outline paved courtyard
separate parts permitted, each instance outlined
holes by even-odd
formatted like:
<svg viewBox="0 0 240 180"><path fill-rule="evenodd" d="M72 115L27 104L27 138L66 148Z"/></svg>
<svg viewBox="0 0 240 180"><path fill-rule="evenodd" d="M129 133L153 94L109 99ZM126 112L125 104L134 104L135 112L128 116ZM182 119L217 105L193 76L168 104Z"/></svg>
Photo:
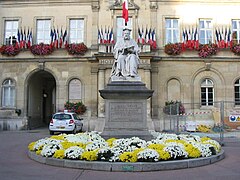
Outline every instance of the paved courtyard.
<svg viewBox="0 0 240 180"><path fill-rule="evenodd" d="M49 136L47 129L36 129L38 130L22 131L0 131L0 179L3 180L65 180L133 180L176 180L218 180L236 180L240 179L240 139L227 139L224 148L226 157L222 161L206 166L195 168L166 171L142 172L110 172L86 170L65 168L51 166L38 163L28 158L27 153L27 147L30 142Z"/></svg>

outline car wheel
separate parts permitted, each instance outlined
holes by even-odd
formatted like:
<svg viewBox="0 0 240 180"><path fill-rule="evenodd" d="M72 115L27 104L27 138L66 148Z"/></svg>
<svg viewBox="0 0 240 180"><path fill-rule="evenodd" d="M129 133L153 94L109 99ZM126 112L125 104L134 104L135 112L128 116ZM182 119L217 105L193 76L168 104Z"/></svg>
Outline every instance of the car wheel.
<svg viewBox="0 0 240 180"><path fill-rule="evenodd" d="M83 128L83 127L82 125L79 131L80 132L82 132Z"/></svg>
<svg viewBox="0 0 240 180"><path fill-rule="evenodd" d="M77 130L75 125L73 132L72 130L73 135L74 134L76 134Z"/></svg>
<svg viewBox="0 0 240 180"><path fill-rule="evenodd" d="M50 131L50 135L54 135L54 131Z"/></svg>

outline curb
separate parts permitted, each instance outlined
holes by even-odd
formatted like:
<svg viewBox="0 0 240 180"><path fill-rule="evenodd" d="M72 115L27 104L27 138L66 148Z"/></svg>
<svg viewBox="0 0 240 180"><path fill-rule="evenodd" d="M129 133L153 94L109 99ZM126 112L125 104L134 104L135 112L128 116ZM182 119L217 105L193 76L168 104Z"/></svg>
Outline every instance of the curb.
<svg viewBox="0 0 240 180"><path fill-rule="evenodd" d="M50 157L50 158L45 157L38 155L37 156L35 152L29 151L28 150L28 154L29 158L43 164L62 167L73 168L88 170L111 171L126 172L138 172L157 171L168 170L181 169L192 168L212 164L221 160L224 159L225 155L224 154L224 150L222 150L219 154L208 157L194 159L176 160L169 161L151 162L138 162L134 163L118 162L113 162L91 161L72 160L64 159L58 159Z"/></svg>

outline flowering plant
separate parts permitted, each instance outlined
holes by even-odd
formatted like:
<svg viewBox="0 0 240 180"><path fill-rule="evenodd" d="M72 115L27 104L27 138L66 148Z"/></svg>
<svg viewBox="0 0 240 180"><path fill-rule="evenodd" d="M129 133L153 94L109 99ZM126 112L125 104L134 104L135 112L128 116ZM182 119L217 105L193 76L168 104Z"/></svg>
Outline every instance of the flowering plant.
<svg viewBox="0 0 240 180"><path fill-rule="evenodd" d="M87 51L88 50L87 46L83 43L78 43L80 44L70 44L66 45L66 48L69 54L74 55L84 55Z"/></svg>
<svg viewBox="0 0 240 180"><path fill-rule="evenodd" d="M175 44L171 43L169 43L165 45L164 48L164 52L169 55L180 55L178 54L182 53L182 43L173 43Z"/></svg>
<svg viewBox="0 0 240 180"><path fill-rule="evenodd" d="M71 102L67 101L64 105L65 109L68 110L75 112L77 114L81 115L85 113L87 109L85 105L80 101L81 102Z"/></svg>
<svg viewBox="0 0 240 180"><path fill-rule="evenodd" d="M9 45L4 45L0 48L0 52L2 55L11 56L17 56L15 55L19 54L20 50L19 46Z"/></svg>
<svg viewBox="0 0 240 180"><path fill-rule="evenodd" d="M53 46L52 46L48 44L41 43L36 45L31 46L30 51L33 53L31 54L38 55L47 55L51 54L54 50Z"/></svg>
<svg viewBox="0 0 240 180"><path fill-rule="evenodd" d="M59 159L69 159L93 161L127 162L155 162L163 160L167 160L191 158L208 157L220 152L221 148L220 144L216 141L206 137L201 137L194 135L186 135L168 134L151 131L153 138L152 140L148 141L143 140L136 137L121 139L109 139L112 141L111 146L98 133L93 131L94 132L89 132L74 134L62 134L48 138L41 139L35 142L30 143L28 147L29 150L34 152L38 155L45 157L51 157ZM97 144L98 148L89 148L88 144Z"/></svg>
<svg viewBox="0 0 240 180"><path fill-rule="evenodd" d="M202 45L202 44L200 45L198 51L199 51L198 53L199 57L204 58L208 57L212 55L215 55L217 53L218 49L218 45L216 44L215 44L209 43L211 44L206 44Z"/></svg>
<svg viewBox="0 0 240 180"><path fill-rule="evenodd" d="M231 49L232 52L236 55L240 55L240 44L235 44L237 45L234 45Z"/></svg>

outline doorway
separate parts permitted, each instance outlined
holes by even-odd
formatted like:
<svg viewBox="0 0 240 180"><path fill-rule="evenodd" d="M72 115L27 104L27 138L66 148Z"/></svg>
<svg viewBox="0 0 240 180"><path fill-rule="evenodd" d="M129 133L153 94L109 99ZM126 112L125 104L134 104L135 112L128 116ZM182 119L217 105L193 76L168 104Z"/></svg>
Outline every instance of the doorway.
<svg viewBox="0 0 240 180"><path fill-rule="evenodd" d="M33 129L39 127L43 127L48 125L50 121L52 114L55 113L56 109L56 81L53 75L47 71L41 70L31 75L28 81L27 94L27 107L28 125L29 129Z"/></svg>

